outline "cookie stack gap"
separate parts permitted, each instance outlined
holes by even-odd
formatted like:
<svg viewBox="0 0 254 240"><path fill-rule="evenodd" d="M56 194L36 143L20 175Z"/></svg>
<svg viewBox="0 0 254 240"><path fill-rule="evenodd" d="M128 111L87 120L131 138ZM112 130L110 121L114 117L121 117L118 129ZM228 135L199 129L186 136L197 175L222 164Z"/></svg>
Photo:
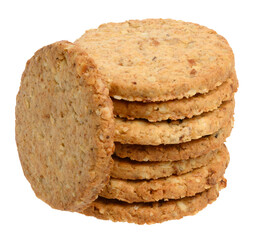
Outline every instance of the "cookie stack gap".
<svg viewBox="0 0 254 240"><path fill-rule="evenodd" d="M237 90L238 84L234 66L234 56L230 47L225 39L212 30L196 24L168 19L149 19L141 21L136 20L119 23L110 23L101 25L98 29L89 30L79 39L75 43L83 48L94 61L101 73L105 76L109 89L109 93L113 101L115 120L115 152L113 156L114 163L109 182L101 193L99 198L80 213L103 219L132 222L139 224L151 224L195 214L217 198L220 190L226 186L226 180L224 174L229 162L229 154L224 143L231 132L233 125L234 101L234 94Z"/></svg>

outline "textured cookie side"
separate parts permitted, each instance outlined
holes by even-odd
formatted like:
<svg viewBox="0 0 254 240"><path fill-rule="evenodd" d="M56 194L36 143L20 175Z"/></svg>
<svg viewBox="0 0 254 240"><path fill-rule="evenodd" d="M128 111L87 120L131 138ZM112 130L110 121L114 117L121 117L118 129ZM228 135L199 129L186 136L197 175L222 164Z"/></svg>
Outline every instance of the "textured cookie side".
<svg viewBox="0 0 254 240"><path fill-rule="evenodd" d="M166 161L156 162L139 162L128 159L123 159L113 156L114 163L113 168L111 172L111 177L113 178L129 180L145 180L162 178L171 176L172 175L181 175L190 172L195 169L207 165L211 160L217 152L219 150L215 150L208 153L208 154L192 159L176 161L172 161L164 162Z"/></svg>
<svg viewBox="0 0 254 240"><path fill-rule="evenodd" d="M192 197L187 197L182 199L176 200L162 201L150 203L135 203L131 204L123 202L116 200L105 199L100 197L95 201L86 209L81 212L83 214L105 220L110 220L116 222L126 222L140 224L152 224L164 222L164 221L180 219L185 216L194 215L216 200L219 195L220 190L226 187L226 179L223 178L214 186L207 190Z"/></svg>
<svg viewBox="0 0 254 240"><path fill-rule="evenodd" d="M115 143L115 155L121 158L128 158L132 160L143 162L152 161L171 161L186 160L192 158L196 158L208 153L209 151L213 151L219 148L226 140L229 136L232 130L233 124L233 118L227 125L215 133L211 135L203 137L199 139L184 143L179 144L165 145L154 146L148 145L135 145L127 144Z"/></svg>
<svg viewBox="0 0 254 240"><path fill-rule="evenodd" d="M30 183L36 195L52 207L57 209L75 211L85 207L97 198L98 194L108 181L112 165L111 155L114 149L113 139L114 127L112 102L109 96L109 92L101 75L92 61L82 49L66 41L61 41L39 49L27 63L26 68L22 76L21 85L17 96L16 113L16 140L20 159L24 174Z"/></svg>
<svg viewBox="0 0 254 240"><path fill-rule="evenodd" d="M188 98L184 98L180 100L175 100L163 102L149 102L151 103L134 102L112 99L114 108L114 115L121 118L125 118L129 120L140 119L146 119L151 122L163 121L168 119L173 120L177 120L187 118L191 118L194 116L201 115L202 113L212 111L218 108L223 102L228 101L232 99L234 94L237 90L238 85L238 81L236 76L235 71L229 79L220 86L213 90L212 90L205 94L198 94L192 97Z"/></svg>
<svg viewBox="0 0 254 240"><path fill-rule="evenodd" d="M221 128L225 126L231 119L233 115L234 111L234 100L231 100L224 103L217 109L211 112L205 113L199 116L194 117L190 119L186 119L179 121L170 121L172 122L165 121L152 123L144 120L126 120L118 118L115 118L115 142L119 142L123 144L155 145L166 144L177 144L190 141L196 139L198 139L204 136L212 134L216 132Z"/></svg>
<svg viewBox="0 0 254 240"><path fill-rule="evenodd" d="M214 155L213 159L206 166L196 169L191 172L182 175L176 176L171 176L166 178L162 178L154 180L124 180L111 178L109 182L104 189L100 194L100 196L105 198L112 199L116 199L130 203L137 202L149 202L158 201L164 199L177 199L185 197L192 196L205 190L215 185L218 180L221 179L224 174L229 162L229 154L225 145L224 145L218 153Z"/></svg>

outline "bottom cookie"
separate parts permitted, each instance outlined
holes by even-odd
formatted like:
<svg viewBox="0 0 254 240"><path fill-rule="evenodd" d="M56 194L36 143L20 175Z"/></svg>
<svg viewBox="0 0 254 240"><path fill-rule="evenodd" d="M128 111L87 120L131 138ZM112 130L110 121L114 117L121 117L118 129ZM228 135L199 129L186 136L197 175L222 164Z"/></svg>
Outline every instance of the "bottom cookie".
<svg viewBox="0 0 254 240"><path fill-rule="evenodd" d="M88 216L93 216L100 219L106 220L110 220L116 222L126 222L140 224L149 224L160 223L169 220L179 219L185 216L193 215L195 214L217 199L220 190L226 187L226 179L222 178L216 185L209 189L192 197L187 197L182 199L176 200L162 201L150 203L134 203L130 204L116 200L112 200L106 199L100 197L95 201L86 209L79 213L84 214Z"/></svg>

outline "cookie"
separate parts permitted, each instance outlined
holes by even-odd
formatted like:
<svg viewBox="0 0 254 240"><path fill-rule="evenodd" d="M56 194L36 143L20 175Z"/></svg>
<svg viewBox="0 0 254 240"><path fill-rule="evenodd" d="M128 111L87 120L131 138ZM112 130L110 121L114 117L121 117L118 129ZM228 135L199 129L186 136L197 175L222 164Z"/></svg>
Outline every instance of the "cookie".
<svg viewBox="0 0 254 240"><path fill-rule="evenodd" d="M149 203L126 203L121 201L102 198L100 197L95 201L86 209L81 212L83 214L105 220L110 220L116 222L126 222L140 224L149 224L160 223L169 220L179 219L185 216L193 215L195 214L217 199L220 190L226 187L226 180L224 178L215 185L209 189L192 197L188 197L177 200L162 201Z"/></svg>
<svg viewBox="0 0 254 240"><path fill-rule="evenodd" d="M190 119L186 119L179 121L165 121L152 123L144 120L126 120L119 118L115 118L115 135L114 140L123 144L157 145L164 144L177 144L190 141L196 139L203 137L203 136L212 134L216 132L221 128L225 126L231 119L233 115L234 111L234 100L231 100L224 103L217 109L211 112L205 113L199 116L194 117Z"/></svg>
<svg viewBox="0 0 254 240"><path fill-rule="evenodd" d="M163 162L139 162L127 159L129 158L123 159L119 158L115 156L113 157L114 163L113 168L111 172L111 177L120 179L133 180L156 179L161 178L168 177L172 175L181 175L191 171L197 168L207 165L217 152L218 151L212 151L207 154L194 159L175 161Z"/></svg>
<svg viewBox="0 0 254 240"><path fill-rule="evenodd" d="M110 96L118 100L123 99L129 101L142 101L146 102L163 101L193 96L198 93L206 93L220 85L227 80L234 67L234 55L227 41L221 36L214 31L198 24L168 19L147 19L145 20L133 20L120 23L110 23L101 25L98 29L89 30L80 38L75 43L83 47L94 60L101 72L107 77L110 91Z"/></svg>
<svg viewBox="0 0 254 240"><path fill-rule="evenodd" d="M182 175L176 176L171 176L166 178L162 178L154 180L123 180L119 179L111 178L109 182L104 189L100 194L100 196L109 199L115 199L126 202L130 203L137 202L149 202L158 201L164 199L177 199L185 197L193 196L197 193L202 192L214 185L218 180L222 178L229 161L229 154L225 145L224 145L206 166L196 169L191 172Z"/></svg>
<svg viewBox="0 0 254 240"><path fill-rule="evenodd" d="M198 94L190 98L184 98L180 100L175 100L163 102L150 102L152 103L133 102L113 99L114 113L117 117L126 118L130 120L137 119L146 119L151 122L155 122L169 119L173 120L177 120L187 118L191 118L194 116L217 109L222 103L222 102L231 100L238 87L238 82L235 73L229 79L220 86L213 90L212 90L205 94Z"/></svg>
<svg viewBox="0 0 254 240"><path fill-rule="evenodd" d="M152 161L171 161L186 160L192 158L196 158L208 153L209 151L213 151L219 148L226 140L229 136L232 130L233 124L233 118L226 126L222 128L218 131L211 135L202 137L202 138L188 142L179 144L165 145L154 146L146 145L135 145L127 144L115 143L115 152L114 154L121 158L128 158L132 160L143 162Z"/></svg>
<svg viewBox="0 0 254 240"><path fill-rule="evenodd" d="M108 181L113 162L111 156L114 149L113 138L114 131L113 106L109 93L102 76L98 71L94 63L83 50L73 44L66 41L62 41L44 47L36 52L32 58L28 61L22 77L16 104L16 141L20 160L25 176L30 183L37 197L56 209L78 211L86 207L97 198L99 193Z"/></svg>

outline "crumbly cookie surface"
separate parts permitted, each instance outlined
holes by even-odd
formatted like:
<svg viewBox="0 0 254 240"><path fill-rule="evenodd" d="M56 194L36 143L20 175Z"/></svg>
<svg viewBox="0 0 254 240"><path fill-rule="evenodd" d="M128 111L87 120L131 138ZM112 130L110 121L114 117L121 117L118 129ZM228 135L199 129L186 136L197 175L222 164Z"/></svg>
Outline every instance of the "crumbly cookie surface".
<svg viewBox="0 0 254 240"><path fill-rule="evenodd" d="M212 111L218 108L224 101L228 101L232 99L235 91L237 91L238 83L235 72L234 72L231 77L220 86L213 90L212 90L205 94L198 94L192 97L188 98L184 98L180 100L176 100L161 102L152 102L148 103L138 102L133 102L113 99L114 112L115 116L131 120L136 119L146 119L151 122L155 122L169 119L173 120L177 120L187 118L191 118L206 112Z"/></svg>
<svg viewBox="0 0 254 240"><path fill-rule="evenodd" d="M115 135L114 140L123 144L155 145L166 144L177 144L190 141L196 139L198 139L206 135L209 135L214 133L231 121L233 115L234 109L234 100L231 100L224 103L217 109L211 112L205 113L199 116L194 117L190 119L186 119L179 121L170 121L172 122L165 121L152 123L144 120L126 120L119 118L115 118Z"/></svg>
<svg viewBox="0 0 254 240"><path fill-rule="evenodd" d="M166 161L156 162L139 162L128 159L123 159L113 156L114 163L113 168L111 172L111 177L119 179L134 180L156 179L161 178L168 177L172 175L181 175L191 171L197 168L207 165L217 152L217 150L208 153L197 158L185 160L176 161L172 161L164 162Z"/></svg>
<svg viewBox="0 0 254 240"><path fill-rule="evenodd" d="M94 60L101 72L107 76L110 90L110 96L120 100L121 99L132 101L142 101L146 102L155 101L163 101L193 96L197 93L205 93L217 87L227 80L234 67L234 55L227 41L221 36L214 31L203 26L197 24L167 19L147 19L145 20L133 20L120 23L110 23L101 25L98 29L89 30L80 38L75 43L83 47Z"/></svg>
<svg viewBox="0 0 254 240"><path fill-rule="evenodd" d="M146 145L138 145L115 143L115 154L121 158L129 158L129 159L141 162L154 161L173 161L186 160L192 158L196 158L208 153L209 151L213 151L219 148L226 140L226 139L230 134L232 130L233 124L233 118L227 125L215 133L211 135L202 137L202 138L188 142L179 144L163 145L156 146Z"/></svg>
<svg viewBox="0 0 254 240"><path fill-rule="evenodd" d="M77 211L85 207L97 198L99 192L108 181L112 165L111 155L114 149L113 138L114 131L113 110L112 102L109 96L109 92L102 77L93 62L82 49L66 41L62 41L47 46L37 51L33 57L28 61L22 77L21 84L17 97L16 112L16 139L18 151L24 174L30 183L36 195L52 207L57 209L73 211Z"/></svg>
<svg viewBox="0 0 254 240"><path fill-rule="evenodd" d="M172 176L164 178L153 180L123 180L119 179L111 178L109 182L104 189L100 194L100 196L109 199L115 199L126 202L130 203L137 202L149 202L158 201L164 199L179 199L185 197L193 196L198 193L202 192L216 184L223 176L229 162L229 154L225 145L215 154L211 160L207 165L197 169L185 174L177 176Z"/></svg>
<svg viewBox="0 0 254 240"><path fill-rule="evenodd" d="M151 224L160 223L169 220L179 219L185 216L193 215L195 214L217 199L220 190L226 187L226 179L224 178L214 186L207 190L192 197L188 197L176 200L163 201L148 203L133 203L131 204L116 200L107 199L103 198L99 198L95 201L86 209L80 212L88 216L93 216L100 219L106 220L110 220L116 222L126 222L140 224Z"/></svg>

